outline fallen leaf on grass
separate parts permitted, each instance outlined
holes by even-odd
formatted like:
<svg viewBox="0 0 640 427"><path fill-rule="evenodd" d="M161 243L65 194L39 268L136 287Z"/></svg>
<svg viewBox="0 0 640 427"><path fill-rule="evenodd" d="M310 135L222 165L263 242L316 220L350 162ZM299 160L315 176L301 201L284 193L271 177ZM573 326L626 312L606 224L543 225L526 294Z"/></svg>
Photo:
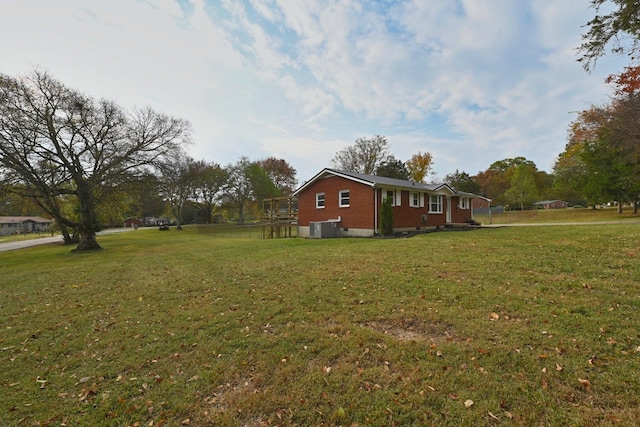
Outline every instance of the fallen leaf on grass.
<svg viewBox="0 0 640 427"><path fill-rule="evenodd" d="M464 403L465 408L469 408L474 405L474 401L470 399L467 399Z"/></svg>
<svg viewBox="0 0 640 427"><path fill-rule="evenodd" d="M79 401L86 401L91 397L95 395L97 393L93 390L89 389L83 389L79 395L78 396Z"/></svg>
<svg viewBox="0 0 640 427"><path fill-rule="evenodd" d="M493 312L490 314L491 320L493 320L494 321L499 319L499 315L497 313Z"/></svg>
<svg viewBox="0 0 640 427"><path fill-rule="evenodd" d="M591 389L591 384L589 380L585 379L580 379L579 377L578 381L584 388L586 391L590 391Z"/></svg>
<svg viewBox="0 0 640 427"><path fill-rule="evenodd" d="M563 367L557 363L556 364L556 371L562 371Z"/></svg>
<svg viewBox="0 0 640 427"><path fill-rule="evenodd" d="M489 411L488 414L490 417L496 420L499 420L499 418Z"/></svg>

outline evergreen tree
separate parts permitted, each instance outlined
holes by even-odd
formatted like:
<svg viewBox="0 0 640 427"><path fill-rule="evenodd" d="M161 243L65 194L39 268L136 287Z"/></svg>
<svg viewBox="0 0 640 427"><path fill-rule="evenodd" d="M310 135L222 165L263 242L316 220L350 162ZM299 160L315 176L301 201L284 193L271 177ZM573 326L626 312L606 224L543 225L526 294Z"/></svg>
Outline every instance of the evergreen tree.
<svg viewBox="0 0 640 427"><path fill-rule="evenodd" d="M381 208L380 219L380 231L383 236L390 236L393 232L393 218L392 197L386 197L383 201Z"/></svg>

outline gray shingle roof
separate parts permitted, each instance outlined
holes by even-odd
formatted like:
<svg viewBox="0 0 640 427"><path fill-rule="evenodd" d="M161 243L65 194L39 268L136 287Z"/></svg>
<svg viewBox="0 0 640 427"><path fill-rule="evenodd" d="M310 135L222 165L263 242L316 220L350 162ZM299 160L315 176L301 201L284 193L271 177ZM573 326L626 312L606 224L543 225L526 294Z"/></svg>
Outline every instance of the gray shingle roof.
<svg viewBox="0 0 640 427"><path fill-rule="evenodd" d="M446 184L426 184L412 181L383 177L374 175L364 174L341 170L326 168L305 183L294 192L294 195L298 195L301 191L319 178L330 175L338 176L358 182L373 187L386 187L435 192L442 191L454 194L462 194L470 196L476 196L470 193L458 193Z"/></svg>
<svg viewBox="0 0 640 427"><path fill-rule="evenodd" d="M32 221L38 223L50 223L53 221L48 219L36 216L0 216L0 224L16 224L23 223L27 221Z"/></svg>

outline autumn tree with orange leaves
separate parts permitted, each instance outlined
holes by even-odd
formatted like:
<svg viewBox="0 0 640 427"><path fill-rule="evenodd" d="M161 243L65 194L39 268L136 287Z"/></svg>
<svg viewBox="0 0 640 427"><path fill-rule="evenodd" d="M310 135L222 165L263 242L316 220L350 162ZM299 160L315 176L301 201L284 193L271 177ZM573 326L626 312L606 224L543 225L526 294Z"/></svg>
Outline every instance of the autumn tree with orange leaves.
<svg viewBox="0 0 640 427"><path fill-rule="evenodd" d="M418 182L425 183L427 175L431 171L433 159L431 153L427 152L418 152L411 157L406 163L406 167L412 180Z"/></svg>
<svg viewBox="0 0 640 427"><path fill-rule="evenodd" d="M613 85L614 97L610 103L599 107L595 106L581 112L571 126L569 132L569 140L563 153L561 153L554 167L557 187L579 189L587 200L592 204L617 201L620 213L623 202L633 202L635 212L640 193L640 98L637 93L640 86L640 66L628 66L622 73L609 76L605 82Z"/></svg>

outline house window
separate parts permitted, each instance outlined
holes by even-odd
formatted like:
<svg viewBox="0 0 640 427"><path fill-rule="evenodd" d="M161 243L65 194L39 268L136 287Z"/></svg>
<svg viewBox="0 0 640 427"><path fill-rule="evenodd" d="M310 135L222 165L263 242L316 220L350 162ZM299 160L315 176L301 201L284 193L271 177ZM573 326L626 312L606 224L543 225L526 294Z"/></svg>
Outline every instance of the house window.
<svg viewBox="0 0 640 427"><path fill-rule="evenodd" d="M325 194L323 193L316 193L316 208L319 209L324 208L325 206Z"/></svg>
<svg viewBox="0 0 640 427"><path fill-rule="evenodd" d="M442 196L440 195L430 195L429 198L429 213L442 213L443 209L442 200Z"/></svg>
<svg viewBox="0 0 640 427"><path fill-rule="evenodd" d="M424 207L424 193L416 192L410 192L409 195L409 206L414 207Z"/></svg>
<svg viewBox="0 0 640 427"><path fill-rule="evenodd" d="M385 194L385 199L390 199L391 201L391 205L394 206L395 204L394 190L387 190Z"/></svg>
<svg viewBox="0 0 640 427"><path fill-rule="evenodd" d="M349 207L350 205L350 194L349 190L341 190L339 193L339 207Z"/></svg>
<svg viewBox="0 0 640 427"><path fill-rule="evenodd" d="M459 200L459 208L462 209L469 209L470 206L469 199L468 197L461 197Z"/></svg>
<svg viewBox="0 0 640 427"><path fill-rule="evenodd" d="M409 203L411 207L419 207L419 193L415 192L411 192L410 194Z"/></svg>
<svg viewBox="0 0 640 427"><path fill-rule="evenodd" d="M401 204L401 197L400 199L401 192L398 190L383 190L383 200L386 198L390 198L392 202L392 206L400 206Z"/></svg>

